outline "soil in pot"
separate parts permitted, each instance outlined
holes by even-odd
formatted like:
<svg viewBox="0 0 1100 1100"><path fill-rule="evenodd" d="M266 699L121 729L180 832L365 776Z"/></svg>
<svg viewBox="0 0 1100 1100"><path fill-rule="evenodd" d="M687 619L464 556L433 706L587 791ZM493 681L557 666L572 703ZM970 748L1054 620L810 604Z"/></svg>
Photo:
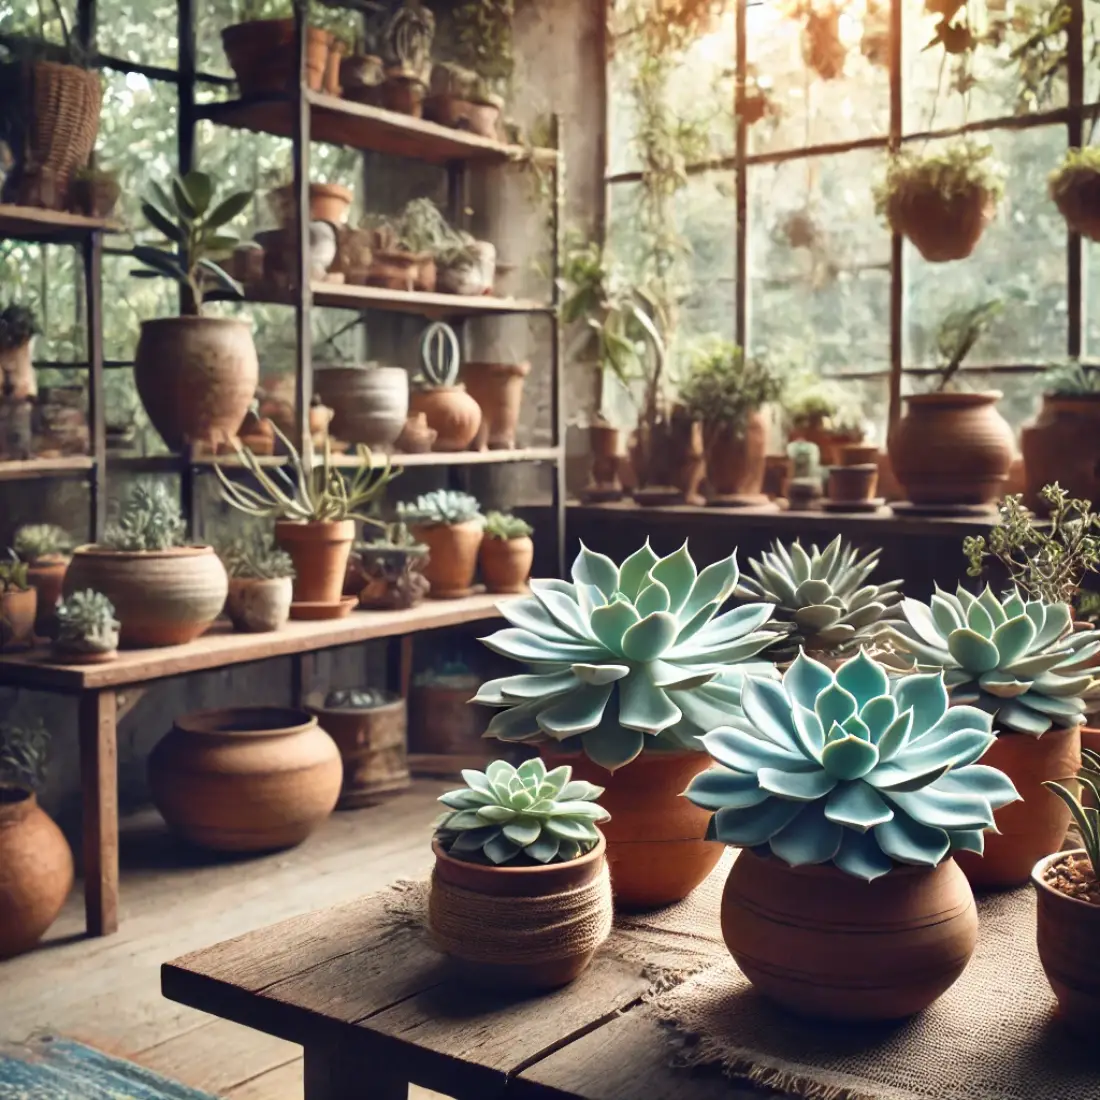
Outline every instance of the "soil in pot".
<svg viewBox="0 0 1100 1100"><path fill-rule="evenodd" d="M434 598L459 598L469 595L472 589L483 533L483 523L474 520L465 523L450 525L441 524L428 526L414 525L410 529L415 539L428 546L428 561L423 570L423 575L430 584L430 596Z"/></svg>
<svg viewBox="0 0 1100 1100"><path fill-rule="evenodd" d="M243 578L230 578L225 610L236 631L245 632L270 632L280 629L289 620L293 586L291 577L265 578Z"/></svg>
<svg viewBox="0 0 1100 1100"><path fill-rule="evenodd" d="M914 194L904 208L891 215L893 226L911 241L926 261L940 263L965 259L972 254L997 208L993 195L983 187L975 187L966 191L947 195L933 190Z"/></svg>
<svg viewBox="0 0 1100 1100"><path fill-rule="evenodd" d="M39 559L28 566L28 582L38 592L35 628L36 634L42 637L52 637L56 624L56 608L61 595L63 581L68 565L69 559L61 555L51 555Z"/></svg>
<svg viewBox="0 0 1100 1100"><path fill-rule="evenodd" d="M401 367L367 366L363 367L328 367L316 369L314 377L315 391L334 413L329 429L332 436L341 441L353 444L361 443L373 448L388 448L394 445L404 429L409 409L409 390L408 373Z"/></svg>
<svg viewBox="0 0 1100 1100"><path fill-rule="evenodd" d="M1039 415L1034 423L1022 429L1020 439L1025 471L1025 503L1044 515L1048 507L1039 499L1039 492L1046 485L1058 482L1073 498L1100 501L1100 395L1085 395L1073 397L1044 395Z"/></svg>
<svg viewBox="0 0 1100 1100"><path fill-rule="evenodd" d="M414 415L423 414L430 429L435 430L437 434L432 450L438 452L458 452L468 450L474 442L481 424L482 411L477 401L466 391L466 386L461 385L416 389L410 395L410 413Z"/></svg>
<svg viewBox="0 0 1100 1100"><path fill-rule="evenodd" d="M35 627L38 595L34 586L25 590L11 589L0 594L0 651L7 651L25 649L33 646L35 639Z"/></svg>
<svg viewBox="0 0 1100 1100"><path fill-rule="evenodd" d="M525 592L533 561L534 547L532 538L525 536L520 538L504 539L485 537L481 543L479 556L481 575L490 593L513 594Z"/></svg>
<svg viewBox="0 0 1100 1100"><path fill-rule="evenodd" d="M748 417L744 431L739 434L729 425L708 425L704 434L706 451L707 477L712 493L710 502L715 504L738 503L757 503L762 501L766 462L769 422L766 412L758 410Z"/></svg>
<svg viewBox="0 0 1100 1100"><path fill-rule="evenodd" d="M878 481L878 462L867 463L832 467L829 472L828 493L830 501L837 503L860 503L874 499Z"/></svg>
<svg viewBox="0 0 1100 1100"><path fill-rule="evenodd" d="M476 401L482 413L480 426L476 436L476 449L514 449L516 445L516 431L520 412L524 382L531 369L529 362L515 363L465 362L461 376L468 392Z"/></svg>
<svg viewBox="0 0 1100 1100"><path fill-rule="evenodd" d="M724 888L721 913L723 937L737 965L759 991L798 1015L837 1021L898 1020L922 1010L944 993L962 973L977 943L978 921L973 895L964 875L950 858L934 868L900 866L870 884L829 865L810 865L794 868L774 857L759 857L750 850L740 851Z"/></svg>
<svg viewBox="0 0 1100 1100"><path fill-rule="evenodd" d="M355 533L355 522L351 519L342 521L301 523L280 520L275 524L275 540L291 557L295 571L293 583L293 602L297 604L336 604L340 602L348 562Z"/></svg>
<svg viewBox="0 0 1100 1100"><path fill-rule="evenodd" d="M722 856L723 845L703 840L711 814L680 796L692 778L711 764L705 753L648 751L611 774L582 755L554 753L551 746L541 746L539 752L549 769L566 763L573 768L573 779L582 779L606 788L599 802L612 816L601 826L607 838L608 857L616 906L628 909L650 909L683 899L708 876Z"/></svg>

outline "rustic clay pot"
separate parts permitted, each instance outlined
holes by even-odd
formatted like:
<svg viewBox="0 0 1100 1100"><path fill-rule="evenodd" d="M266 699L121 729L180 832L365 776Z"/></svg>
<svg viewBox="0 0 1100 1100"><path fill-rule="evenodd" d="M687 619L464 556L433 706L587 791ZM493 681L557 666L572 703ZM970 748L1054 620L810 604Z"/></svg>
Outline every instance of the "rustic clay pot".
<svg viewBox="0 0 1100 1100"><path fill-rule="evenodd" d="M878 446L874 444L854 443L846 443L840 445L840 465L844 467L868 464L878 464L880 455Z"/></svg>
<svg viewBox="0 0 1100 1100"><path fill-rule="evenodd" d="M423 413L419 413L413 416L408 417L403 428L394 445L395 450L400 453L425 453L430 452L438 434L435 430L430 428Z"/></svg>
<svg viewBox="0 0 1100 1100"><path fill-rule="evenodd" d="M461 758L463 763L455 767L476 765L482 767L498 755L483 736L492 716L487 708L469 705L470 698L477 692L480 682L477 676L460 674L420 683L414 682L409 691L408 741L410 753L433 756L448 756Z"/></svg>
<svg viewBox="0 0 1100 1100"><path fill-rule="evenodd" d="M459 524L413 525L409 529L416 540L428 546L429 560L422 573L430 584L430 595L434 598L459 598L469 595L473 584L483 533L483 524L478 519Z"/></svg>
<svg viewBox="0 0 1100 1100"><path fill-rule="evenodd" d="M371 264L363 278L366 285L380 287L385 289L408 292L414 289L419 274L420 260L414 254L403 252L389 252L375 251L372 256Z"/></svg>
<svg viewBox="0 0 1100 1100"><path fill-rule="evenodd" d="M235 629L244 632L270 632L280 629L289 619L293 587L293 580L289 577L273 578L230 578L225 610Z"/></svg>
<svg viewBox="0 0 1100 1100"><path fill-rule="evenodd" d="M29 950L50 927L60 912L73 884L73 859L68 843L59 828L40 807L34 793L18 788L0 786L0 960Z"/></svg>
<svg viewBox="0 0 1100 1100"><path fill-rule="evenodd" d="M944 993L961 975L977 943L978 921L973 895L964 875L950 858L935 868L900 866L870 884L829 865L790 866L775 857L759 857L746 848L736 858L723 893L721 912L722 935L737 965L758 991L799 1015L835 1021L898 1020L922 1010Z"/></svg>
<svg viewBox="0 0 1100 1100"><path fill-rule="evenodd" d="M643 506L662 506L684 503L683 452L678 455L674 442L672 424L665 418L652 424L639 422L630 440L630 464L635 483L632 488L632 494L636 503Z"/></svg>
<svg viewBox="0 0 1100 1100"><path fill-rule="evenodd" d="M252 21L228 26L222 32L223 47L236 78L242 96L285 90L298 82L298 60L294 48L294 19ZM307 30L307 86L316 92L322 88L333 36L327 31L310 26Z"/></svg>
<svg viewBox="0 0 1100 1100"><path fill-rule="evenodd" d="M1064 894L1045 882L1045 871L1070 855L1085 856L1084 848L1069 852L1056 852L1038 861L1030 876L1037 893L1037 946L1041 963L1058 1002L1061 1016L1069 1027L1088 1040L1093 1041L1100 1021L1100 956L1095 949L1100 937L1100 906Z"/></svg>
<svg viewBox="0 0 1100 1100"><path fill-rule="evenodd" d="M0 380L6 397L10 400L23 400L38 395L37 377L33 364L32 352L33 338L18 347L0 351Z"/></svg>
<svg viewBox="0 0 1100 1100"><path fill-rule="evenodd" d="M0 651L21 649L33 646L35 638L35 627L38 595L34 586L25 590L11 589L0 594Z"/></svg>
<svg viewBox="0 0 1100 1100"><path fill-rule="evenodd" d="M994 816L998 833L986 830L983 857L967 852L956 852L957 862L975 888L1003 888L1026 884L1037 859L1061 847L1072 818L1068 806L1041 784L1046 780L1062 780L1076 775L1081 763L1079 727L1070 730L1052 729L1038 738L1019 733L999 732L993 745L981 758L981 763L1001 770L1011 779L1022 799L996 810Z"/></svg>
<svg viewBox="0 0 1100 1100"><path fill-rule="evenodd" d="M424 100L423 114L426 119L448 127L463 130L490 139L496 139L500 110L495 104L477 103L461 99L451 95L431 95Z"/></svg>
<svg viewBox="0 0 1100 1100"><path fill-rule="evenodd" d="M309 214L311 222L326 222L336 226L343 224L346 220L354 194L347 188L337 184L311 182L309 186ZM267 197L272 209L281 226L294 225L295 201L295 191L292 184L272 190Z"/></svg>
<svg viewBox="0 0 1100 1100"><path fill-rule="evenodd" d="M757 410L748 417L744 433L739 436L727 425L713 424L704 429L708 482L715 500L759 497L763 492L769 427L769 418L764 410Z"/></svg>
<svg viewBox="0 0 1100 1100"><path fill-rule="evenodd" d="M606 788L599 801L612 817L601 826L607 838L612 887L617 908L648 909L682 900L707 877L721 858L724 846L704 839L711 814L680 796L692 778L712 763L705 753L646 751L612 774L582 755L557 753L546 745L539 750L548 768L569 764L574 777Z"/></svg>
<svg viewBox="0 0 1100 1100"><path fill-rule="evenodd" d="M249 322L226 318L187 316L144 321L135 355L134 380L149 418L170 449L177 451L192 442L204 442L214 451L219 443L234 440L254 397L259 379L258 361Z"/></svg>
<svg viewBox="0 0 1100 1100"><path fill-rule="evenodd" d="M257 706L200 711L177 719L171 731L156 745L148 761L148 775L153 801L169 826L194 844L220 851L268 851L297 845L328 817L337 802L343 770L336 745L311 714L301 710Z"/></svg>
<svg viewBox="0 0 1100 1100"><path fill-rule="evenodd" d="M384 79L384 66L381 58L375 55L359 54L341 59L340 80L345 98L361 103L377 104L379 96L378 89Z"/></svg>
<svg viewBox="0 0 1100 1100"><path fill-rule="evenodd" d="M390 448L404 429L409 407L409 391L408 374L403 368L370 365L363 367L327 367L317 369L314 375L315 390L334 414L328 429L334 437L344 442L355 444L361 443L373 448Z"/></svg>
<svg viewBox="0 0 1100 1100"><path fill-rule="evenodd" d="M1045 514L1048 507L1038 496L1044 485L1057 483L1073 497L1096 501L1100 500L1100 395L1062 397L1045 394L1036 422L1022 429L1020 439L1025 471L1025 503L1031 508Z"/></svg>
<svg viewBox="0 0 1100 1100"><path fill-rule="evenodd" d="M829 470L828 492L829 499L834 502L860 502L869 501L874 498L878 481L878 466L876 461L871 463L835 466Z"/></svg>
<svg viewBox="0 0 1100 1100"><path fill-rule="evenodd" d="M78 178L73 181L71 189L74 204L80 211L93 218L109 218L113 213L121 196L121 185L117 178L110 176L96 176L92 178Z"/></svg>
<svg viewBox="0 0 1100 1100"><path fill-rule="evenodd" d="M342 91L340 80L343 59L347 51L347 47L344 42L334 36L332 40L323 81L323 89L325 94L339 97Z"/></svg>
<svg viewBox="0 0 1100 1100"><path fill-rule="evenodd" d="M590 483L584 492L585 499L594 502L620 500L624 494L619 474L620 466L624 459L623 439L620 430L606 423L593 423L589 428L589 445L591 453L591 466Z"/></svg>
<svg viewBox="0 0 1100 1100"><path fill-rule="evenodd" d="M607 846L602 836L592 851L574 860L538 866L495 867L466 862L450 857L435 840L432 847L436 862L433 879L468 892L495 898L530 898L577 890L592 883L604 869ZM598 948L592 947L580 953L557 958L526 961L518 955L512 963L486 962L472 943L466 956L456 953L459 949L449 943L449 956L467 981L478 985L530 990L554 989L568 984L587 968ZM591 921L610 920L611 897L607 895L593 901L590 911L583 915ZM439 902L434 890L429 898L429 929L434 930L439 919Z"/></svg>
<svg viewBox="0 0 1100 1100"><path fill-rule="evenodd" d="M489 592L503 594L525 593L533 561L534 546L530 537L525 537L506 539L486 537L481 542L479 558L481 575Z"/></svg>
<svg viewBox="0 0 1100 1100"><path fill-rule="evenodd" d="M469 394L475 399L481 410L481 422L476 438L476 449L514 449L516 445L516 430L520 412L524 381L531 368L529 362L517 363L466 362L462 369L461 378Z"/></svg>
<svg viewBox="0 0 1100 1100"><path fill-rule="evenodd" d="M422 117L426 88L424 83L416 77L388 75L380 87L380 104L387 110L417 118Z"/></svg>
<svg viewBox="0 0 1100 1100"><path fill-rule="evenodd" d="M340 602L347 564L355 534L355 522L351 519L342 521L299 523L279 520L275 525L275 540L291 557L295 571L293 583L293 599L294 603L333 604Z"/></svg>
<svg viewBox="0 0 1100 1100"><path fill-rule="evenodd" d="M56 623L56 607L61 595L63 581L69 562L69 558L62 555L48 555L28 565L28 582L38 592L35 628L36 634L42 637L52 637Z"/></svg>
<svg viewBox="0 0 1100 1100"><path fill-rule="evenodd" d="M970 256L996 211L996 200L985 187L976 186L964 192L947 194L935 189L914 193L903 209L890 212L892 226L911 241L926 261L939 263L960 260Z"/></svg>
<svg viewBox="0 0 1100 1100"><path fill-rule="evenodd" d="M417 264L413 287L414 290L430 293L435 291L437 287L438 271L435 258L429 254L420 254L416 256Z"/></svg>
<svg viewBox="0 0 1100 1100"><path fill-rule="evenodd" d="M429 427L438 433L432 449L437 452L456 452L468 450L476 438L482 419L482 411L478 403L466 390L464 385L416 389L410 394L410 414L415 415L423 413Z"/></svg>
<svg viewBox="0 0 1100 1100"><path fill-rule="evenodd" d="M342 787L336 809L353 809L378 803L384 796L409 788L411 781L408 768L406 744L407 715L405 699L395 697L373 708L327 708L319 705L308 708L337 745L342 761Z"/></svg>
<svg viewBox="0 0 1100 1100"><path fill-rule="evenodd" d="M941 392L912 395L906 398L907 411L890 433L888 449L893 472L906 491L909 500L916 504L988 504L1002 496L1015 451L1014 433L995 406L1002 394L993 391L984 393Z"/></svg>

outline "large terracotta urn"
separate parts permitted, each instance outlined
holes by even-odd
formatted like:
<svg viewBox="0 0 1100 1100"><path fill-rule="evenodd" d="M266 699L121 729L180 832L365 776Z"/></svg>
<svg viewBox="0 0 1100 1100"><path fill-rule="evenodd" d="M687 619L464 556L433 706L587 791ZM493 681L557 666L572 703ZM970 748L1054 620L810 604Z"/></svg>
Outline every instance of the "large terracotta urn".
<svg viewBox="0 0 1100 1100"><path fill-rule="evenodd" d="M711 491L710 504L762 504L767 452L769 421L766 411L758 410L748 416L743 431L738 432L729 424L708 424L704 431L707 477Z"/></svg>
<svg viewBox="0 0 1100 1100"><path fill-rule="evenodd" d="M1100 394L1061 397L1045 393L1037 419L1021 431L1021 439L1025 476L1025 504L1043 514L1048 507L1038 496L1043 487L1056 482L1074 498L1100 501Z"/></svg>
<svg viewBox="0 0 1100 1100"><path fill-rule="evenodd" d="M480 426L475 441L476 449L514 449L525 379L530 372L530 362L513 363L471 362L463 364L461 376L467 390L480 406L482 414Z"/></svg>

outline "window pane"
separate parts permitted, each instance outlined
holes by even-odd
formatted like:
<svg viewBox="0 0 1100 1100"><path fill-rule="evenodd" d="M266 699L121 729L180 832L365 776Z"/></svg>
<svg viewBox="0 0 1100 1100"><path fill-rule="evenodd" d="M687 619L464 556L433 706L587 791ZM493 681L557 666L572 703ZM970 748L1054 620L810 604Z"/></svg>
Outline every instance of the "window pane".
<svg viewBox="0 0 1100 1100"><path fill-rule="evenodd" d="M97 0L97 33L99 50L105 54L140 63L176 69L178 54L178 8L176 0Z"/></svg>
<svg viewBox="0 0 1100 1100"><path fill-rule="evenodd" d="M238 7L234 0L194 0L196 28L196 66L199 71L216 75L232 76L222 45L221 32L227 26L237 21Z"/></svg>

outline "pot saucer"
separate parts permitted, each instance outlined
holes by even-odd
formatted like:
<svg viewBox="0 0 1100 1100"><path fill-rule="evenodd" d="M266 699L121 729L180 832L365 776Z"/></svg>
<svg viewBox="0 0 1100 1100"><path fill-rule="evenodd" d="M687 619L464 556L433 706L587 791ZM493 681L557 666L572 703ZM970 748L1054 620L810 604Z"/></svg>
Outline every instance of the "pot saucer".
<svg viewBox="0 0 1100 1100"><path fill-rule="evenodd" d="M637 505L644 507L654 507L671 506L683 504L685 496L683 491L675 487L657 486L635 489L632 494L634 500Z"/></svg>
<svg viewBox="0 0 1100 1100"><path fill-rule="evenodd" d="M767 508L768 504L773 506L771 510L779 510L766 495L762 494L745 494L715 495L706 500L706 504L711 507L748 508Z"/></svg>
<svg viewBox="0 0 1100 1100"><path fill-rule="evenodd" d="M939 503L918 504L908 501L897 501L890 504L892 511L899 516L942 516L981 517L995 514L997 510L996 503L980 504L961 504Z"/></svg>
<svg viewBox="0 0 1100 1100"><path fill-rule="evenodd" d="M295 602L290 605L290 619L302 621L333 620L347 617L358 602L358 596L353 595L343 597L337 602Z"/></svg>
<svg viewBox="0 0 1100 1100"><path fill-rule="evenodd" d="M854 501L837 501L826 499L820 502L823 511L833 513L844 513L857 514L878 512L886 503L885 498L880 497L868 500Z"/></svg>

